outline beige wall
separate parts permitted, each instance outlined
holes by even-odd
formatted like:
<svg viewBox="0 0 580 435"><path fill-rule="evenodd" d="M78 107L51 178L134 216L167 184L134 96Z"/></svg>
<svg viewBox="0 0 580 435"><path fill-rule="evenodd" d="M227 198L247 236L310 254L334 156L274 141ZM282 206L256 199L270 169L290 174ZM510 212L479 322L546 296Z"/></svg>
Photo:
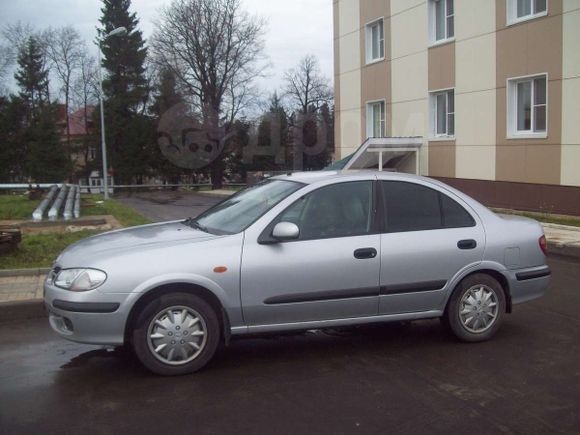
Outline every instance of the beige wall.
<svg viewBox="0 0 580 435"><path fill-rule="evenodd" d="M495 32L496 20L495 1L464 0L455 2L455 13L457 17L455 29L456 67L455 109L456 149L455 176L461 178L491 180L495 180L496 140L495 130L496 126L495 112L496 100L496 36Z"/></svg>
<svg viewBox="0 0 580 435"><path fill-rule="evenodd" d="M580 186L580 0L548 0L548 16L506 26L506 0L455 0L455 38L451 43L428 47L428 4L426 0L333 0L335 11L335 74L337 159L353 152L366 137L366 102L381 99L386 101L386 133L390 136L418 135L425 137L420 157L422 173L428 175L469 179ZM543 73L548 73L548 134L546 138L522 139L508 139L506 125L506 80L510 78ZM455 88L455 138L451 140L429 140L429 91ZM385 18L385 60L367 66L365 58L365 25L379 17Z"/></svg>
<svg viewBox="0 0 580 435"><path fill-rule="evenodd" d="M580 186L580 0L569 0L564 2L564 12L562 20L563 55L562 70L562 114L561 141L562 145L561 156L561 185Z"/></svg>
<svg viewBox="0 0 580 435"><path fill-rule="evenodd" d="M361 129L361 109L360 105L361 95L361 77L360 38L360 0L337 0L334 4L335 20L338 24L338 37L335 42L339 48L340 54L335 66L335 78L340 100L339 107L337 111L340 122L337 126L336 135L338 139L339 146L336 152L338 159L353 152L360 145Z"/></svg>
<svg viewBox="0 0 580 435"><path fill-rule="evenodd" d="M391 117L391 127L390 134L394 136L424 136L424 142L420 155L421 174L428 175L428 154L426 133L428 124L427 112L428 108L428 56L427 43L428 39L427 30L427 3L423 1L413 1L391 0L391 10L390 27L392 36L389 41L391 54L391 72L392 76L391 103L387 108ZM422 22L426 25L416 25Z"/></svg>
<svg viewBox="0 0 580 435"><path fill-rule="evenodd" d="M390 0L363 0L360 4L360 55L362 68L361 73L361 135L360 140L361 144L367 137L366 124L366 105L368 101L385 100L386 104L385 125L386 135L390 135L391 127L390 111L386 109L390 101L391 86L390 61L391 57L389 40L391 35L390 24ZM384 60L368 64L366 64L366 55L365 51L366 39L366 25L371 22L383 17L385 45L385 53Z"/></svg>
<svg viewBox="0 0 580 435"><path fill-rule="evenodd" d="M562 0L552 0L548 1L548 16L512 25L506 27L506 0L497 0L496 13L497 36L496 41L496 87L496 179L503 181L525 182L549 184L560 184L561 172L562 47ZM507 137L506 114L506 79L541 73L548 73L548 136L544 139L511 139Z"/></svg>
<svg viewBox="0 0 580 435"><path fill-rule="evenodd" d="M428 48L428 86L429 92L445 89L455 88L455 41ZM428 156L429 165L428 172L430 176L451 177L455 177L456 153L455 140L443 141L437 140L433 140L430 121L425 136L429 139L428 146L429 151ZM434 116L431 112L432 109L428 107L430 117Z"/></svg>

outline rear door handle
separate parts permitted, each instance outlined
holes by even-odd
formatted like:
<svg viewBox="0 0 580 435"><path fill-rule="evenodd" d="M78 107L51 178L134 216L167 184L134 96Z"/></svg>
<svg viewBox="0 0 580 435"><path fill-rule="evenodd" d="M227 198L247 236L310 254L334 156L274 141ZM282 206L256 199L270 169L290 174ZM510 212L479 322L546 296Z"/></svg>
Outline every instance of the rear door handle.
<svg viewBox="0 0 580 435"><path fill-rule="evenodd" d="M475 240L471 239L467 239L465 240L461 240L457 242L457 247L462 250L473 249L477 247L477 243Z"/></svg>
<svg viewBox="0 0 580 435"><path fill-rule="evenodd" d="M370 259L375 258L377 254L377 250L374 248L359 248L354 251L354 257L358 259Z"/></svg>

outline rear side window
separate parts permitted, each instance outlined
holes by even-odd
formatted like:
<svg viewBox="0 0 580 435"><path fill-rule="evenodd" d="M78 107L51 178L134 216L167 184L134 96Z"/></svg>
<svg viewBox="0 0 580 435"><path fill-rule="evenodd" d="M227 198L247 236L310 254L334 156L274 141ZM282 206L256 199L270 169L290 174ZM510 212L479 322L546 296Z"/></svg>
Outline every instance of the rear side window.
<svg viewBox="0 0 580 435"><path fill-rule="evenodd" d="M405 182L382 182L383 202L385 208L386 232L403 232L475 226L475 222L466 210L454 200L436 190L417 184Z"/></svg>
<svg viewBox="0 0 580 435"><path fill-rule="evenodd" d="M455 228L475 226L475 222L472 216L460 205L456 201L441 193L440 194L444 228Z"/></svg>

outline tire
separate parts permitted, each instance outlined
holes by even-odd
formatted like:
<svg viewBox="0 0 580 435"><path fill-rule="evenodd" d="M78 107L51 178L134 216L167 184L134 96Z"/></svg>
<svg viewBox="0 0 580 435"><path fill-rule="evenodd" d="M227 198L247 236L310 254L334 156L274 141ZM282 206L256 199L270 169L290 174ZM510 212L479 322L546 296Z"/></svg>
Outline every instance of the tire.
<svg viewBox="0 0 580 435"><path fill-rule="evenodd" d="M504 290L497 280L486 274L478 273L467 277L456 287L448 303L444 320L448 327L459 340L466 342L479 342L488 340L493 337L501 325L506 311L506 300Z"/></svg>
<svg viewBox="0 0 580 435"><path fill-rule="evenodd" d="M217 314L207 302L196 295L185 293L171 293L162 296L148 303L139 314L132 335L132 343L135 354L145 367L156 374L169 376L186 374L196 372L205 366L214 355L219 345L221 333Z"/></svg>

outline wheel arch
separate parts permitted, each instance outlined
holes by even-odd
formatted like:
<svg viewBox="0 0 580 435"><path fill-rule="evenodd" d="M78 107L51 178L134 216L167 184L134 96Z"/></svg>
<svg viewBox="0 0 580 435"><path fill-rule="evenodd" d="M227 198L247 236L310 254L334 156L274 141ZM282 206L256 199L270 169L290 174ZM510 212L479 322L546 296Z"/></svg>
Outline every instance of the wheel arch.
<svg viewBox="0 0 580 435"><path fill-rule="evenodd" d="M140 295L131 308L125 324L124 335L124 342L129 344L131 337L131 333L139 314L144 307L152 301L166 294L175 293L187 293L194 294L200 297L211 306L217 314L220 325L221 340L226 344L228 343L231 335L230 324L230 320L222 302L214 292L203 286L195 283L183 281L184 282L173 282L160 284L140 294Z"/></svg>
<svg viewBox="0 0 580 435"><path fill-rule="evenodd" d="M452 295L456 290L462 281L475 274L486 274L497 280L501 286L505 296L506 302L506 312L511 314L512 310L511 290L509 281L505 275L498 268L493 265L487 264L481 264L478 268L472 269L463 274L454 281L455 283L452 289L449 293L445 301L445 306L444 311L446 312Z"/></svg>

